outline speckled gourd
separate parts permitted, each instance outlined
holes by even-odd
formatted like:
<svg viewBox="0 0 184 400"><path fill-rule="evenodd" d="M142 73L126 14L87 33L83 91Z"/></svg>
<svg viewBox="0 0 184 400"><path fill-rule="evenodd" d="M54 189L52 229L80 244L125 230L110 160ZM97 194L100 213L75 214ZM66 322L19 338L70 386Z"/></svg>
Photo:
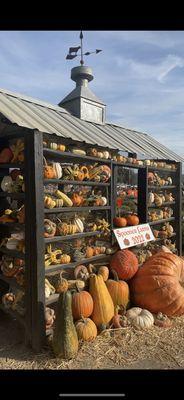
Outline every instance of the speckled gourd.
<svg viewBox="0 0 184 400"><path fill-rule="evenodd" d="M72 310L72 296L70 291L66 291L68 292L61 293L58 300L57 306L55 326L52 345L55 356L66 359L71 359L75 357L78 351L78 338L75 326L73 321Z"/></svg>

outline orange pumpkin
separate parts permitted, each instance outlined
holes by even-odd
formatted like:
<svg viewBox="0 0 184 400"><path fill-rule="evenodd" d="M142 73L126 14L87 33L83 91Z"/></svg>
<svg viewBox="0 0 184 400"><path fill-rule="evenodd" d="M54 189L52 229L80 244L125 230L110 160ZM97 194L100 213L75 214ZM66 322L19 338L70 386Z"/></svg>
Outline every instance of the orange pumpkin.
<svg viewBox="0 0 184 400"><path fill-rule="evenodd" d="M159 252L148 259L138 271L130 283L130 292L133 303L142 308L144 308L154 313L162 312L164 314L168 316L179 316L184 314L184 289L182 286L184 282L184 264L182 259L176 255L164 252L163 253Z"/></svg>
<svg viewBox="0 0 184 400"><path fill-rule="evenodd" d="M134 215L129 215L126 217L127 223L127 225L132 226L137 225L139 224L139 220L138 216L133 214Z"/></svg>
<svg viewBox="0 0 184 400"><path fill-rule="evenodd" d="M51 166L44 166L44 178L47 179L51 179L55 178L55 172L53 167Z"/></svg>
<svg viewBox="0 0 184 400"><path fill-rule="evenodd" d="M117 227L125 227L127 225L127 221L126 218L122 217L115 217L113 220L114 225Z"/></svg>
<svg viewBox="0 0 184 400"><path fill-rule="evenodd" d="M92 247L88 246L86 249L86 258L90 258L93 257L94 253L94 249Z"/></svg>
<svg viewBox="0 0 184 400"><path fill-rule="evenodd" d="M82 319L76 322L75 325L78 337L79 340L90 341L94 340L96 338L97 334L97 328L94 322L89 318L82 318Z"/></svg>
<svg viewBox="0 0 184 400"><path fill-rule="evenodd" d="M90 316L92 314L93 310L93 299L89 292L85 291L80 291L82 292L74 292L72 298L72 312L74 320L77 320L83 317L86 318Z"/></svg>
<svg viewBox="0 0 184 400"><path fill-rule="evenodd" d="M126 308L129 302L129 288L128 284L124 281L123 280L119 280L118 276L116 272L112 270L114 276L114 280L112 279L108 279L106 283L108 290L111 296L115 307L119 306L123 306L126 310Z"/></svg>
<svg viewBox="0 0 184 400"><path fill-rule="evenodd" d="M131 279L134 276L138 269L138 260L135 254L126 248L125 250L120 250L115 253L112 257L111 261L110 262L110 267L111 271L112 269L116 271L119 279L123 280L127 280Z"/></svg>

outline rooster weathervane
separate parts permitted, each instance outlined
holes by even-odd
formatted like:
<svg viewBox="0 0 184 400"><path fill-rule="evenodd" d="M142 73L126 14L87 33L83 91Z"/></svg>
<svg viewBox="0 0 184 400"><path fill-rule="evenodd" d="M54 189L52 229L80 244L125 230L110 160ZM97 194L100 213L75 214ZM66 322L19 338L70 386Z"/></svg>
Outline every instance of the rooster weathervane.
<svg viewBox="0 0 184 400"><path fill-rule="evenodd" d="M84 56L87 56L91 54L97 54L103 50L97 49L93 52L89 52L83 53L83 34L81 29L80 36L81 45L77 47L71 47L69 48L69 52L66 57L67 60L71 60L78 56L80 56L81 57L80 62L81 65L84 65ZM79 49L81 49L81 53L80 55L78 54L77 53Z"/></svg>

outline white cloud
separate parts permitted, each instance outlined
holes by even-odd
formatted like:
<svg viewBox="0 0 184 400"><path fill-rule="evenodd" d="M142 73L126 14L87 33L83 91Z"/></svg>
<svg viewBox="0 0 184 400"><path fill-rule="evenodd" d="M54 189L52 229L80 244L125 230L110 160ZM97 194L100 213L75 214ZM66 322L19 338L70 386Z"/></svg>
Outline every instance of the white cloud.
<svg viewBox="0 0 184 400"><path fill-rule="evenodd" d="M146 79L155 79L162 83L164 82L166 78L169 73L170 72L177 67L183 68L184 64L184 60L180 57L175 55L170 54L162 60L162 61L156 64L137 62L139 61L130 60L130 66L136 75L137 78Z"/></svg>

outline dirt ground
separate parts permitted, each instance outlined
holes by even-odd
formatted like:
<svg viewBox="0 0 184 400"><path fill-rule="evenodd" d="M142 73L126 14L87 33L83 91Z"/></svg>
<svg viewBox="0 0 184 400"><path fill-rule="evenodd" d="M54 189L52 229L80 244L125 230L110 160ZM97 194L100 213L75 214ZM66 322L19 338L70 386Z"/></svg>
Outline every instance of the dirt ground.
<svg viewBox="0 0 184 400"><path fill-rule="evenodd" d="M75 360L65 361L55 358L52 352L49 348L45 348L41 353L35 354L24 345L24 332L17 321L13 321L11 317L0 311L0 369L184 369L184 316L173 319L173 327L165 329L154 326L150 330L137 331L132 328L124 328L118 331L107 331L98 336L96 340L90 344L81 342L79 351Z"/></svg>

